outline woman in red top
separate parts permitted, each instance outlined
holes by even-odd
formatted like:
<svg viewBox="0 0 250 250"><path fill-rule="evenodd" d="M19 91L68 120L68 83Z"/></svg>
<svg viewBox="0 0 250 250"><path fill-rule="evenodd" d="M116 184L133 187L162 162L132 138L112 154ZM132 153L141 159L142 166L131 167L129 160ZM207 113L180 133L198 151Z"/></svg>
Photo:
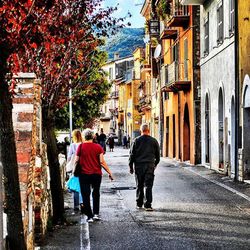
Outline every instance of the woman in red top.
<svg viewBox="0 0 250 250"><path fill-rule="evenodd" d="M100 196L100 188L102 176L102 172L101 167L103 167L108 174L110 179L113 180L112 174L107 164L104 159L104 150L99 144L93 143L94 134L92 130L88 129L87 128L84 132L84 143L80 144L77 149L76 156L75 160L80 162L81 168L81 173L79 177L81 192L83 200L84 212L88 218L88 222L93 222L93 220L99 220ZM93 212L91 208L90 202L91 186L92 188Z"/></svg>

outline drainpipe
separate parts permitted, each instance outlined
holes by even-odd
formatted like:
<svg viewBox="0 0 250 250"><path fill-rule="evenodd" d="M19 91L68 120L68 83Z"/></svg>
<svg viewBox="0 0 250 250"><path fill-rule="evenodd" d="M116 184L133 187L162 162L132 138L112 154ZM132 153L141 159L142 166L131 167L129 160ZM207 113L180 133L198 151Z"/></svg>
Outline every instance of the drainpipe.
<svg viewBox="0 0 250 250"><path fill-rule="evenodd" d="M161 57L162 57L160 54L159 65L158 63L159 69L158 68L159 79L160 89L159 93L160 93L159 97L160 111L158 123L159 129L159 136L160 144L161 156L163 156L163 139L164 135L163 132L164 116L164 112L163 97L161 89L162 85L161 76Z"/></svg>
<svg viewBox="0 0 250 250"><path fill-rule="evenodd" d="M235 0L235 47L235 153L235 175L234 180L237 181L238 179L239 172L238 165L238 158L239 140L239 135L240 137L239 128L239 115L240 101L239 76L239 39L238 20L238 0Z"/></svg>

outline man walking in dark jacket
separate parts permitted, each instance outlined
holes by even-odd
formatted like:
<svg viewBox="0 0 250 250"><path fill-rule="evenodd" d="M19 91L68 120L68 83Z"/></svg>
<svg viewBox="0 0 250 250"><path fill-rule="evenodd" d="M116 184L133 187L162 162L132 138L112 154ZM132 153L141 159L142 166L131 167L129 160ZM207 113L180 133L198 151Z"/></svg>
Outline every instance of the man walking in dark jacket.
<svg viewBox="0 0 250 250"><path fill-rule="evenodd" d="M130 150L129 165L131 174L135 173L136 184L137 186L136 193L136 197L137 207L141 209L144 204L145 211L153 211L152 204L152 190L154 179L154 171L156 167L160 160L160 149L159 144L156 139L149 135L149 128L147 124L142 124L140 129L142 134L134 140ZM145 188L145 198L144 195L144 186Z"/></svg>

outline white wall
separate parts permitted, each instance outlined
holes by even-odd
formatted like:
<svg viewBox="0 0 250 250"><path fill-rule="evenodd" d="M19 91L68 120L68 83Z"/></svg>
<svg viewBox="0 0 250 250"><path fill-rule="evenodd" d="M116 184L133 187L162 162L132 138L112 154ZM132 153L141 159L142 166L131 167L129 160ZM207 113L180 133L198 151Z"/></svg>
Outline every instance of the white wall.
<svg viewBox="0 0 250 250"><path fill-rule="evenodd" d="M224 1L224 40L222 44L218 46L217 43L217 12L218 0L209 2L211 3L207 5L207 9L201 6L201 64L201 121L202 157L202 163L205 164L205 99L206 93L209 93L210 99L210 128L211 132L210 151L211 160L210 165L212 169L218 169L219 159L218 128L218 106L219 90L222 86L224 97L224 116L228 118L228 130L231 131L231 101L233 94L234 96L235 88L234 43L234 36L229 37L229 1ZM209 12L209 53L206 57L203 55L204 47L204 21L208 14ZM229 144L231 141L230 134L227 134Z"/></svg>

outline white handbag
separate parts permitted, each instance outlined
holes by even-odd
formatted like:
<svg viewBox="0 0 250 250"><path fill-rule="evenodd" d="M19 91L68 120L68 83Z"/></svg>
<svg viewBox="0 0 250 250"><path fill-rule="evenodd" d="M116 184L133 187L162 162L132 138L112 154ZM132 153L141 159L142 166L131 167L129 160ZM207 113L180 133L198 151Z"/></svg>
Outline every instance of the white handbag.
<svg viewBox="0 0 250 250"><path fill-rule="evenodd" d="M75 159L75 155L74 153L71 157L70 161L68 163L67 161L66 168L66 172L68 172L68 173L73 171L74 167Z"/></svg>

